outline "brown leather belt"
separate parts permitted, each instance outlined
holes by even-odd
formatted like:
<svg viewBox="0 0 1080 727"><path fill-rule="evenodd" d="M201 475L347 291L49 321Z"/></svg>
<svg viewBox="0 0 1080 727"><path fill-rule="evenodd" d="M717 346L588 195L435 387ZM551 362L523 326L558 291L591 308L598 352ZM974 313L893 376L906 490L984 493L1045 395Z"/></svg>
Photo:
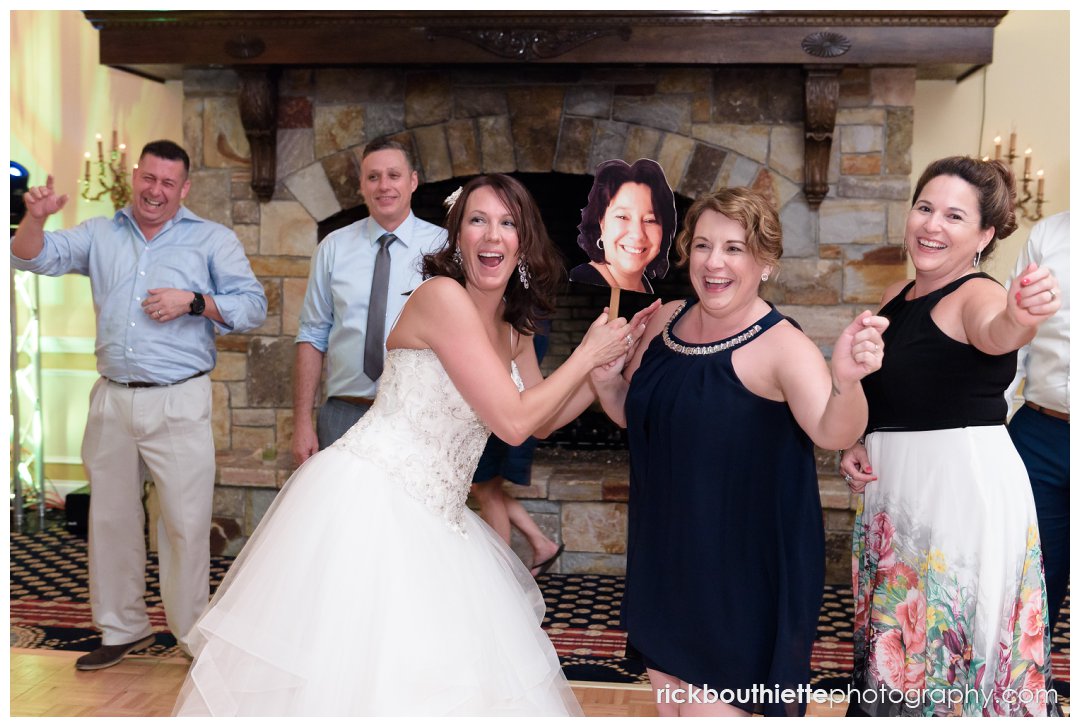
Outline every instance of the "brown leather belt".
<svg viewBox="0 0 1080 727"><path fill-rule="evenodd" d="M205 375L210 372L204 371L178 381L169 383L143 382L139 381L131 382L121 382L106 378L109 383L128 388L144 388L167 387L186 382Z"/></svg>
<svg viewBox="0 0 1080 727"><path fill-rule="evenodd" d="M1045 415L1067 422L1069 422L1069 413L1050 409L1026 400L1025 405Z"/></svg>
<svg viewBox="0 0 1080 727"><path fill-rule="evenodd" d="M329 399L339 400L352 405L355 406L371 407L374 402L374 398L349 396L330 396Z"/></svg>

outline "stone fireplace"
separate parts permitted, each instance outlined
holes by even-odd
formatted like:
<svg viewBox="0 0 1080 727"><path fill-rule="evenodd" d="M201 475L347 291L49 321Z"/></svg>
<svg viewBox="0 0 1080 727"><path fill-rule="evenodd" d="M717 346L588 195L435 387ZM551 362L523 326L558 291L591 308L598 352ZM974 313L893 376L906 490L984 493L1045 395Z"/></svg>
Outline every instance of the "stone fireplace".
<svg viewBox="0 0 1080 727"><path fill-rule="evenodd" d="M573 240L595 165L607 159L653 158L665 169L682 211L698 194L724 186L750 186L771 197L781 212L785 244L779 277L765 288L765 296L798 322L825 353L854 314L878 303L883 285L904 275L900 244L909 203L915 81L920 77L957 77L990 60L993 28L1004 12L952 13L475 13L86 12L101 32L103 62L184 82L184 141L193 161L190 208L235 230L268 294L269 314L263 327L247 334L221 337L213 379L215 440L219 453L214 545L216 552L236 553L291 472L291 364L310 256L328 229L364 215L358 180L360 151L368 140L391 134L414 148L421 180L415 207L420 216L439 222L442 198L469 176L492 171L517 174L536 195L569 267L585 259ZM619 572L625 560L626 453L593 456L540 449L532 487L515 493L568 550L563 571ZM830 580L847 578L853 502L837 470L836 452L818 451L819 478L828 542ZM568 287L561 298L544 370L563 361L607 299L607 292ZM665 300L688 293L686 273L674 269L656 290Z"/></svg>

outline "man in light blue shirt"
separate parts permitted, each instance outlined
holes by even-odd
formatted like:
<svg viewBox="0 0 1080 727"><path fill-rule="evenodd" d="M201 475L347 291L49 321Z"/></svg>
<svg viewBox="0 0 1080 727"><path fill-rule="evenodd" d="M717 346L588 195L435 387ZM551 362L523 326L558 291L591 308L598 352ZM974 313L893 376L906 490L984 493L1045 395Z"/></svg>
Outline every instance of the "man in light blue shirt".
<svg viewBox="0 0 1080 727"><path fill-rule="evenodd" d="M447 236L443 229L416 218L411 209L411 198L418 185L418 176L407 147L398 142L381 137L365 146L361 163L361 190L371 216L331 233L320 244L313 255L306 294L300 318L293 377L294 411L293 457L298 466L320 449L330 446L366 412L375 397L378 377L365 373L365 352L373 288L381 239L388 239L389 267L382 331L378 345L380 356L385 350L385 342L407 298L406 294L422 281L420 266L423 255L443 248ZM319 408L317 429L311 425L324 359L328 359L327 401Z"/></svg>
<svg viewBox="0 0 1080 727"><path fill-rule="evenodd" d="M68 197L55 195L52 178L24 194L27 212L11 242L11 263L14 268L52 276L75 273L89 276L97 319L96 354L100 377L92 391L81 455L92 487L89 527L89 567L91 603L95 625L102 631L102 647L76 660L80 670L106 669L155 641L144 603L146 561L142 496L145 467L155 482L161 510L158 532L161 591L170 630L185 649L187 635L209 600L209 541L215 472L215 455L211 424L211 387L208 375L216 363L214 331L246 330L262 325L268 302L236 236L227 227L202 219L180 205L190 189L188 154L172 141L155 141L144 147L132 179L132 203L110 218L94 218L66 231L44 232L45 220L64 206Z"/></svg>

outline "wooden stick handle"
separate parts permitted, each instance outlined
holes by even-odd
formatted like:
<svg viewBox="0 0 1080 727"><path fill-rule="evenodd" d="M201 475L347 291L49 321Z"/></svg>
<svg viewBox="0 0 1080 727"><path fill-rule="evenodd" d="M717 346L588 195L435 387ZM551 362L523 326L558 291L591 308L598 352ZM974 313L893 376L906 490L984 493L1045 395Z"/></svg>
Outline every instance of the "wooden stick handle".
<svg viewBox="0 0 1080 727"><path fill-rule="evenodd" d="M609 305L609 322L618 317L618 313L621 289L617 287L612 286L610 290L611 290Z"/></svg>

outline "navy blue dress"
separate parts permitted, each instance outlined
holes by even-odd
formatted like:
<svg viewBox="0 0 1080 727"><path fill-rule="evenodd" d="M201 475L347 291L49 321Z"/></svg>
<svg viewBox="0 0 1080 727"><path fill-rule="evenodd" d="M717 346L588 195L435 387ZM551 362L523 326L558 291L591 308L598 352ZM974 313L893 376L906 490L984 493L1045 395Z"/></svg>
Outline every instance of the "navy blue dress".
<svg viewBox="0 0 1080 727"><path fill-rule="evenodd" d="M627 583L621 618L631 645L650 666L699 687L738 690L736 706L768 715L803 714L806 705L780 703L749 692L754 688L795 689L808 683L810 658L824 583L824 536L813 445L794 418L787 404L758 397L743 386L732 368L732 352L741 346L755 345L756 337L785 318L774 309L749 328L724 342L690 345L672 334L673 326L697 301L688 300L651 343L631 381L626 402L630 456L629 529Z"/></svg>

